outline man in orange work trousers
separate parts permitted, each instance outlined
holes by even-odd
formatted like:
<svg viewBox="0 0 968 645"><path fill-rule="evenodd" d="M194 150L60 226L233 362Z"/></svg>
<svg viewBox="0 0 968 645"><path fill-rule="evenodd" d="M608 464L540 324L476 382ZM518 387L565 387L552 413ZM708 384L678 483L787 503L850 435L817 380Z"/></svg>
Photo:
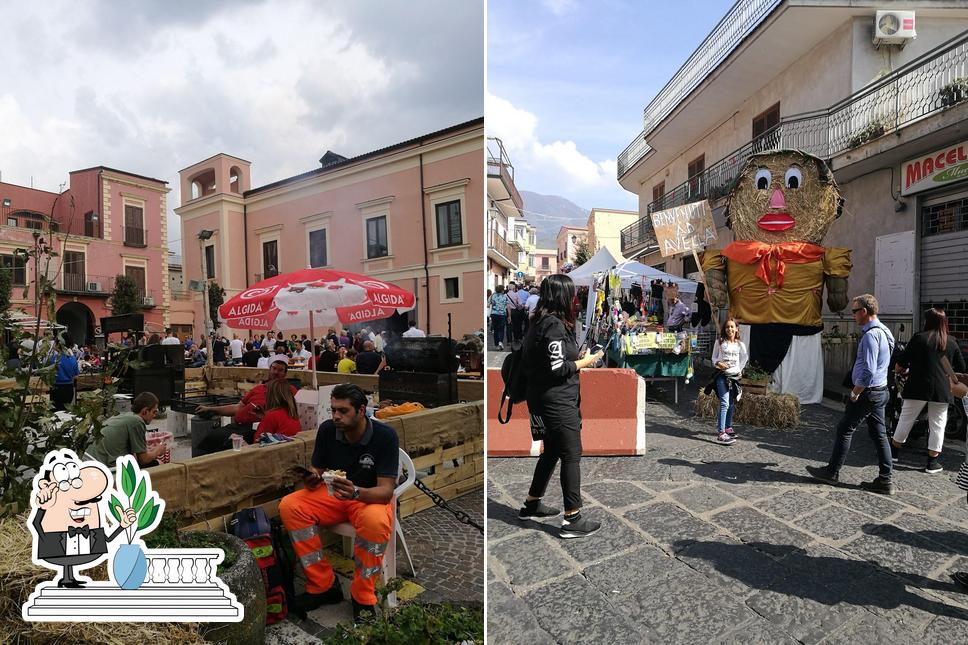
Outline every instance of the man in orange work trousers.
<svg viewBox="0 0 968 645"><path fill-rule="evenodd" d="M305 592L296 598L297 609L306 612L326 604L335 604L344 600L341 588L329 563L323 555L318 526L329 526L348 521L355 528L354 551L355 568L351 588L354 622L358 622L362 611L376 612L375 582L381 571L383 555L393 534L393 493L398 477L399 441L396 432L390 427L366 416L367 397L357 385L343 384L334 388L331 395L332 418L319 426L311 463L312 476L308 486L283 498L279 507L279 512L303 567L306 579ZM320 486L322 473L334 470L344 470L347 476L332 479L332 495L326 486Z"/></svg>

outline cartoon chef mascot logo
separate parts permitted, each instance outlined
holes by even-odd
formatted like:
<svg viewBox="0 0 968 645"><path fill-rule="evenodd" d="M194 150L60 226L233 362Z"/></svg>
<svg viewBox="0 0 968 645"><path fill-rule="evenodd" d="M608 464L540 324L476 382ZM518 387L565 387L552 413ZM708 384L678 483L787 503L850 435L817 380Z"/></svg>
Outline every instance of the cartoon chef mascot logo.
<svg viewBox="0 0 968 645"><path fill-rule="evenodd" d="M34 479L34 494L29 527L34 537L33 546L34 562L58 571L57 587L79 588L91 581L86 578L79 579L74 574L74 569L86 569L94 566L107 557L109 543L138 520L133 508L124 509L120 514L120 524L108 533L102 517L102 497L111 482L111 474L102 464L93 461L81 462L72 450L63 449L48 454L42 470Z"/></svg>
<svg viewBox="0 0 968 645"><path fill-rule="evenodd" d="M829 311L840 312L847 306L847 279L852 268L849 248L826 248L820 244L834 221L842 215L843 202L831 171L822 159L799 151L786 150L752 155L745 165L726 203L726 222L736 240L721 250L709 250L703 254L702 265L713 304L721 308L728 306L731 315L741 322L741 333L748 336L750 361L773 375L773 390L798 396L802 403L820 402L823 388L823 364L820 340L822 328L822 293L826 289Z"/></svg>

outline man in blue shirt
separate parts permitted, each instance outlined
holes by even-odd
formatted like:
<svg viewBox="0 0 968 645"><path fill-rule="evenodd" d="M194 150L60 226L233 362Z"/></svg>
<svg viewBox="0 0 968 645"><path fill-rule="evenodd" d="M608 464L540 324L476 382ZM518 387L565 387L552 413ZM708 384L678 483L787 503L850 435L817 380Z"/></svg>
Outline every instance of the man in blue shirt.
<svg viewBox="0 0 968 645"><path fill-rule="evenodd" d="M66 332L61 340L57 342L56 350L51 353L48 359L48 363L57 365L54 385L50 392L50 399L55 411L64 410L66 405L72 403L75 395L75 378L80 373L78 361L67 348L73 346L73 340Z"/></svg>
<svg viewBox="0 0 968 645"><path fill-rule="evenodd" d="M851 376L852 387L844 414L837 427L837 438L828 465L823 467L807 466L807 470L815 479L834 485L839 484L839 472L845 461L853 432L866 418L869 433L876 449L879 465L879 475L871 482L862 482L862 488L874 492L891 495L895 492L892 480L892 461L885 423L885 409L889 396L887 388L888 378L888 369L895 342L890 330L877 319L879 307L874 295L864 294L853 299L851 308L855 321L863 330Z"/></svg>

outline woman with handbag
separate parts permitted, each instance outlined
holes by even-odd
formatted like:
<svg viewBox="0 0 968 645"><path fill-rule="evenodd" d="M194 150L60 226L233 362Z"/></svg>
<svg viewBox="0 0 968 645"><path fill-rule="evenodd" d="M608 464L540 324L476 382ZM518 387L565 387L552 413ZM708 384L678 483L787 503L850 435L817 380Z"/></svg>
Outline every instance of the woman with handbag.
<svg viewBox="0 0 968 645"><path fill-rule="evenodd" d="M907 373L907 380L902 392L903 406L891 443L892 459L898 461L900 448L905 442L922 409L927 405L929 426L928 457L925 472L931 474L943 472L939 457L942 450L949 405L953 402L952 388L965 387L954 378L954 372L965 372L965 362L957 342L949 337L947 319L944 310L934 308L926 310L924 330L914 335L898 359L895 369L898 373Z"/></svg>
<svg viewBox="0 0 968 645"><path fill-rule="evenodd" d="M574 282L564 274L553 274L541 282L533 323L524 341L523 352L527 390L526 398L530 415L532 439L544 441L543 451L537 462L527 498L519 513L521 519L555 517L562 511L546 505L541 501L557 463L561 461L560 475L565 509L565 513L559 535L563 539L584 537L600 529L600 523L581 516L580 474L581 444L580 384L579 371L597 363L605 354L600 350L594 353L580 351L575 338L575 326L578 302Z"/></svg>

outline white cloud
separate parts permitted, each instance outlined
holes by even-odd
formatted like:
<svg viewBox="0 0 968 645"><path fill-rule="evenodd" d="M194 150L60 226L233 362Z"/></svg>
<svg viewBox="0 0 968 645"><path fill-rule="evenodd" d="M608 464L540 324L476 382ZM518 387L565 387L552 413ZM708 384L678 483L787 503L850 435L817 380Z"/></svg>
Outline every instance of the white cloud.
<svg viewBox="0 0 968 645"><path fill-rule="evenodd" d="M557 140L546 143L541 141L537 134L538 118L535 114L514 106L511 102L487 92L485 99L485 110L488 135L497 137L501 139L516 170L516 182L526 184L530 181L540 181L548 176L557 177L559 182L556 194L567 196L568 191L617 187L615 160L595 161L582 153L573 140ZM522 173L525 168L530 172Z"/></svg>
<svg viewBox="0 0 968 645"><path fill-rule="evenodd" d="M45 47L11 47L4 65L4 81L0 89L0 168L6 181L55 191L71 170L102 164L169 181L171 208L180 202L177 170L221 151L251 160L254 187L312 169L326 149L353 156L480 116L483 98L483 9L480 2L463 2L451 11L443 0L385 11L378 2L331 3L297 0L262 2L148 2L133 12L119 12L111 2L77 4L66 0L0 4L0 21L30 42L45 42ZM445 35L414 44L415 29ZM181 225L176 215L169 218L172 240ZM48 15L73 15L73 20L50 21Z"/></svg>
<svg viewBox="0 0 968 645"><path fill-rule="evenodd" d="M573 10L577 6L577 2L574 0L542 0L542 3L546 8L557 16L561 16Z"/></svg>

